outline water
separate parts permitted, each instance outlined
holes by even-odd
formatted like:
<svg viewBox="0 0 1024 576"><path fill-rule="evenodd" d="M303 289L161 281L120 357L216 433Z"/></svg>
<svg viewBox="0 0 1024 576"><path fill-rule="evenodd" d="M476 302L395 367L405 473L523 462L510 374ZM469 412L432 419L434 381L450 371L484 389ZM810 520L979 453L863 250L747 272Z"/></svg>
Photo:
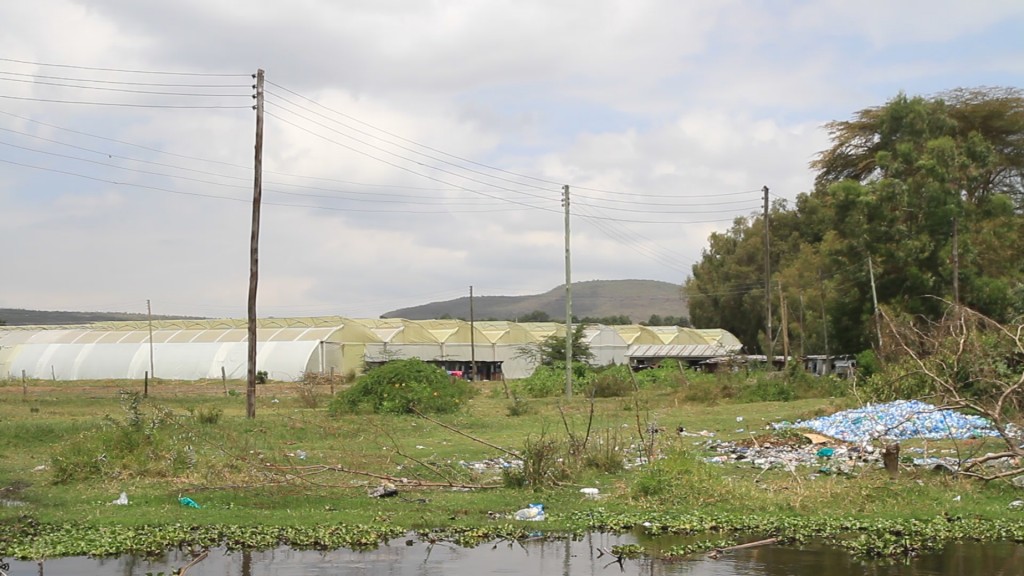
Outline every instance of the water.
<svg viewBox="0 0 1024 576"><path fill-rule="evenodd" d="M993 544L951 544L943 552L911 560L909 565L855 560L842 550L825 546L797 547L766 546L732 551L716 561L699 554L689 559L670 562L645 559L624 561L621 568L614 558L600 552L618 544L637 543L632 535L590 534L579 541L559 540L536 540L519 543L499 542L470 549L441 544L430 545L397 540L374 551L298 551L285 548L259 552L211 550L208 557L188 570L186 576L315 576L319 575L396 576L558 575L569 576L625 575L662 576L836 576L862 575L879 576L950 576L958 575L1024 576L1024 546L1005 543ZM8 576L142 576L173 573L190 562L193 555L183 552L171 552L158 559L147 560L129 556L112 559L66 558L46 560L43 564L9 561Z"/></svg>

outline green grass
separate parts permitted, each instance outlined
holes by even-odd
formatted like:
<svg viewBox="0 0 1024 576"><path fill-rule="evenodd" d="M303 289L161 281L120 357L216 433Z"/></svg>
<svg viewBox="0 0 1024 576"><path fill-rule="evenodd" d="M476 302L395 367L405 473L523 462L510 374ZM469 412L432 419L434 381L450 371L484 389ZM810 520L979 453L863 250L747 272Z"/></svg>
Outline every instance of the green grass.
<svg viewBox="0 0 1024 576"><path fill-rule="evenodd" d="M579 529L579 513L685 515L692 513L806 518L925 519L948 515L1005 522L1008 502L1019 497L1006 483L980 483L911 469L893 481L880 469L863 469L857 476L809 476L810 470L790 472L705 463L699 438L678 436L676 428L713 431L718 439L736 439L765 434L768 424L834 412L853 404L847 399L815 398L782 402L739 403L736 399L719 399L709 404L686 401L686 390L667 388L642 390L639 397L598 398L592 403L585 397L531 399L528 413L511 417L500 384L486 385L458 413L433 417L464 436L424 419L406 415L328 415L325 401L316 409L304 407L295 385L271 384L259 388L256 420L245 419L245 395L225 396L221 382L155 382L133 417L117 391L141 388L136 382L33 383L26 398L19 386L0 386L0 498L27 502L26 507L0 507L0 525L14 523L25 514L42 524L123 527L163 525L317 526L345 523L418 529L495 527L490 513L508 514L533 502L544 502L548 515L546 530ZM589 425L588 455L578 455L581 466L558 484L505 488L500 474L475 474L458 463L508 455L492 446L520 452L546 439L567 450L569 437L583 439ZM376 478L351 471L428 481L499 486L469 491L399 485L399 498L373 499L366 492L380 483ZM625 470L606 463L638 442L651 426L661 427L653 447L661 458L650 465ZM56 457L96 463L94 474L57 483ZM599 488L604 498L587 500L578 491L586 485ZM176 499L185 494L201 504L200 510L182 507ZM197 413L222 410L217 423L203 423ZM110 505L122 490L128 493L130 506ZM244 390L243 383L231 382L228 389Z"/></svg>

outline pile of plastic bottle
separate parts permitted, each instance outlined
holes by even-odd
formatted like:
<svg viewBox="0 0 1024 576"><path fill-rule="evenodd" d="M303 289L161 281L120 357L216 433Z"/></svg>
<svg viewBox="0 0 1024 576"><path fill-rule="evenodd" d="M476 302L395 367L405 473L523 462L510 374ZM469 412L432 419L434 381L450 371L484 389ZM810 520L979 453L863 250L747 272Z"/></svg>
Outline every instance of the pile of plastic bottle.
<svg viewBox="0 0 1024 576"><path fill-rule="evenodd" d="M774 426L778 428L805 428L833 438L850 442L862 442L878 438L901 440L914 438L933 439L965 439L996 435L990 421L981 417L962 414L953 410L941 409L924 402L913 400L901 400L882 404L869 404L863 407L809 420L792 423L783 422Z"/></svg>

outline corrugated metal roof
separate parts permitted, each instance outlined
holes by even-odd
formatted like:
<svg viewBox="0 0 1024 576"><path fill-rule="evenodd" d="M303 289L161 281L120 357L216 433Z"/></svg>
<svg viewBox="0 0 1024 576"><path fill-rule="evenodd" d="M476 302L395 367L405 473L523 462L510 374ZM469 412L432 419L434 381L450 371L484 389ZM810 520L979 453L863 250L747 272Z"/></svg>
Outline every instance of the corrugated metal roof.
<svg viewBox="0 0 1024 576"><path fill-rule="evenodd" d="M626 357L661 358L710 358L733 353L739 350L740 346L727 346L703 344L687 344L685 345L634 345L627 348Z"/></svg>

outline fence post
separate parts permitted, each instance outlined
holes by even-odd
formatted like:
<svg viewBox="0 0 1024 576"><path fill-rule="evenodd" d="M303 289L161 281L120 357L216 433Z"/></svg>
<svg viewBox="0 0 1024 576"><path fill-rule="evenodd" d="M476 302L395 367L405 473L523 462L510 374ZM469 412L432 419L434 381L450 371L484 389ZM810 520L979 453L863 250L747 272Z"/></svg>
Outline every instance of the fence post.
<svg viewBox="0 0 1024 576"><path fill-rule="evenodd" d="M26 376L26 372L23 368L22 373L22 377L23 395L23 399L27 399L27 387Z"/></svg>
<svg viewBox="0 0 1024 576"><path fill-rule="evenodd" d="M226 382L226 371L224 366L222 364L221 368L222 380L225 396L228 396L228 390Z"/></svg>
<svg viewBox="0 0 1024 576"><path fill-rule="evenodd" d="M148 397L148 389L149 375L149 371L145 371L144 376L144 389L143 396L144 398Z"/></svg>

